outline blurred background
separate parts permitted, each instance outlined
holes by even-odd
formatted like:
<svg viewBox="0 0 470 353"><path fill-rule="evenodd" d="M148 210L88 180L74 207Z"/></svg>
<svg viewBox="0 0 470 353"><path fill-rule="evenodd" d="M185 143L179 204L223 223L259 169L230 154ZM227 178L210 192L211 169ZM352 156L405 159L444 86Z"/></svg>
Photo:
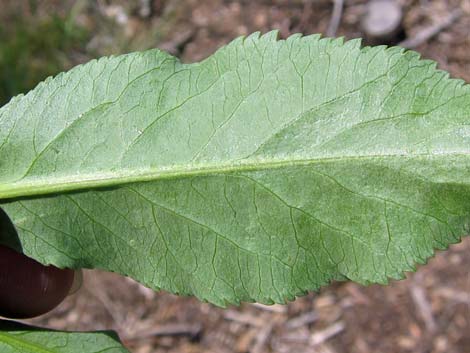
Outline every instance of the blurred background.
<svg viewBox="0 0 470 353"><path fill-rule="evenodd" d="M168 352L189 353L203 352L216 353L270 352L393 353L470 353L470 237L448 251L439 253L429 263L403 281L394 281L388 287L376 286L365 287L351 283L335 283L317 293L300 298L286 306L246 305L221 309L192 298L177 297L167 293L155 293L126 278L108 273L85 271L82 288L51 313L29 322L57 329L76 330L112 329L118 331L124 343L134 353ZM157 47L166 50L187 62L199 61L236 37L258 31L279 30L281 39L297 32L308 34L314 33L351 38L364 38L364 44L398 44L419 51L423 57L435 60L453 76L470 82L470 0L239 0L112 0L0 0L0 107L16 94L27 92L46 77L101 56L123 53Z"/></svg>

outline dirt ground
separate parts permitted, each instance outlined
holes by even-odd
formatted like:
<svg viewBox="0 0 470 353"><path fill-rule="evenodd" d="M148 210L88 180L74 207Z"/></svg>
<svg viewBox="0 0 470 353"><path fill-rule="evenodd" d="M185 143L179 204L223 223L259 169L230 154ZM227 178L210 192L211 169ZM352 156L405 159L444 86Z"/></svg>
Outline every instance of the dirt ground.
<svg viewBox="0 0 470 353"><path fill-rule="evenodd" d="M396 353L470 353L470 237L438 255L405 280L392 282L389 286L362 286L351 283L335 283L315 294L300 298L286 306L265 306L246 304L239 308L220 309L192 298L177 297L167 293L155 293L130 280L113 274L85 271L82 288L51 313L32 322L57 329L78 330L112 329L118 331L125 345L134 353L166 352L191 353L267 352ZM289 0L230 1L226 0L74 1L45 0L36 2L39 16L46 17L55 14L72 17L75 22L88 30L89 36L86 45L67 54L71 65L86 61L93 57L155 47L161 47L188 62L201 60L235 37L257 31L279 30L283 39L293 33L326 33L332 19L333 0ZM451 75L470 82L470 0L399 0L404 10L403 31L393 42L419 37L423 32L444 21L457 10L460 15L415 48L423 57L436 60L441 68L449 71ZM367 0L345 0L336 35L349 38L366 37L360 24L367 8ZM1 0L17 11L31 15L31 1Z"/></svg>

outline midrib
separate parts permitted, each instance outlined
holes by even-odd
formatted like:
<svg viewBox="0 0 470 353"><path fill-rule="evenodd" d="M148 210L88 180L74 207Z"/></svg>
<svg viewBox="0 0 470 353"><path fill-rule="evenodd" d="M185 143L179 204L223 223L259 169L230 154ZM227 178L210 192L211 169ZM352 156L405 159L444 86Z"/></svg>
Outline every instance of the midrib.
<svg viewBox="0 0 470 353"><path fill-rule="evenodd" d="M128 184L173 179L179 179L196 176L205 176L254 171L272 170L286 167L305 166L325 163L382 159L404 158L409 160L423 158L446 158L470 155L465 153L447 153L443 154L402 154L329 157L308 159L280 160L241 160L225 164L203 164L188 166L183 165L151 170L146 170L114 172L90 174L70 175L66 177L36 178L29 182L27 178L10 183L0 184L0 200L4 200L21 197L42 196L64 192L83 191L100 188L114 187Z"/></svg>

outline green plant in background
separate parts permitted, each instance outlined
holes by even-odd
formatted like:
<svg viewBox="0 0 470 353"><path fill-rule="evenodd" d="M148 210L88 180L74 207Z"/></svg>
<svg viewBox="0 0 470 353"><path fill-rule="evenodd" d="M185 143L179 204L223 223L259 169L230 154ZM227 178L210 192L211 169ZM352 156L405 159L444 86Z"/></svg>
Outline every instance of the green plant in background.
<svg viewBox="0 0 470 353"><path fill-rule="evenodd" d="M348 279L361 283L387 283L390 277L398 279L432 256L434 249L444 249L468 232L470 216L470 86L435 68L435 63L419 59L419 54L396 47L360 48L360 42L296 36L278 42L276 32L237 39L201 63L183 64L176 58L158 50L100 59L47 80L25 96L18 96L0 110L0 205L18 232L5 235L0 241L45 264L73 268L102 268L130 276L152 288L191 295L221 306L248 301L283 303L332 281ZM0 344L9 345L0 335Z"/></svg>
<svg viewBox="0 0 470 353"><path fill-rule="evenodd" d="M18 94L27 92L47 77L71 67L71 63L66 53L70 54L74 49L83 46L88 35L84 29L74 24L72 18L63 19L57 15L49 18L36 20L32 18L23 19L20 15L16 15L13 27L0 25L0 106L8 102L10 98Z"/></svg>

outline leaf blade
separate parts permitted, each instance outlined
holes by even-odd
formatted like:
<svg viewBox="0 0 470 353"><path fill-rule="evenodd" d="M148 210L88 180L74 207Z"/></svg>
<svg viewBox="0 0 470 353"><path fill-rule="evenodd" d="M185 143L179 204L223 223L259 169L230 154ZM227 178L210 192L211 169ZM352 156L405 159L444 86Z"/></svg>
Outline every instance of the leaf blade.
<svg viewBox="0 0 470 353"><path fill-rule="evenodd" d="M97 267L128 274L152 288L164 288L175 293L188 294L222 305L244 301L283 302L335 279L348 278L363 283L385 283L389 277L398 278L432 255L434 248L445 248L467 230L469 172L467 123L470 119L470 87L435 69L435 65L399 48L360 48L357 41L345 43L313 37L294 37L278 42L272 34L239 39L201 63L185 65L159 52L126 56L127 69L151 57L156 60L118 89L112 102L91 97L94 107L75 113L75 119L42 141L38 138L35 146L42 146L27 160L30 138L20 139L19 158L7 158L0 148L0 160L8 164L0 178L0 198L21 197L1 204L16 226L26 253L45 263L71 267ZM0 126L14 126L7 119L16 120L8 105L0 110ZM23 173L8 173L20 160L24 163ZM12 143L3 142L6 150L19 147Z"/></svg>
<svg viewBox="0 0 470 353"><path fill-rule="evenodd" d="M106 352L113 353L130 353L120 343L116 334L102 331L90 333L84 332L68 332L48 330L7 321L0 321L0 347L4 353L68 353L81 352L86 351L92 353Z"/></svg>

